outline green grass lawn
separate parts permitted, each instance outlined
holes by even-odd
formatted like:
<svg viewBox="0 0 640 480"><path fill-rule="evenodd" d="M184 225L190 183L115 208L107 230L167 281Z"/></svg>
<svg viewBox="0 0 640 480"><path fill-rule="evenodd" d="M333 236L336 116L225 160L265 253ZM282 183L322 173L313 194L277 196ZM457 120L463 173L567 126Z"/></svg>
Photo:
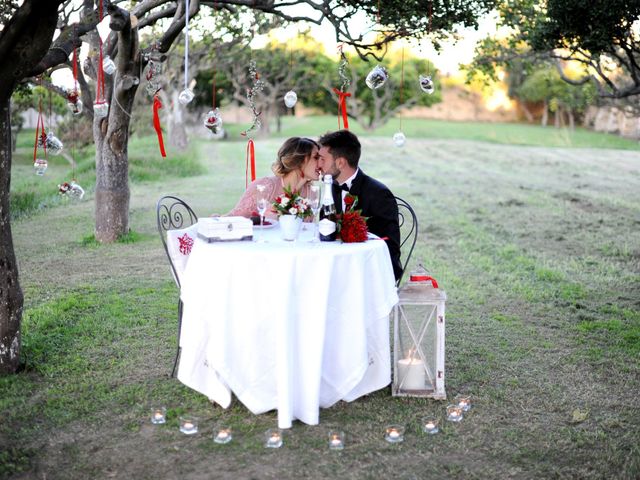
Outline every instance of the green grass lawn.
<svg viewBox="0 0 640 480"><path fill-rule="evenodd" d="M361 479L486 478L640 478L640 407L635 400L640 390L640 161L637 143L580 130L570 133L525 126L404 121L409 142L399 150L389 139L395 128L363 136L362 168L415 206L421 229L413 263L423 262L447 292L446 385L449 400L462 393L473 396L474 407L460 424L444 424L440 435L426 437L419 430L418 421L429 414L443 418L446 402L414 398L393 398L387 388L361 399L322 410L318 427L295 423L285 438L285 447L275 452L262 448L262 432L276 424L276 412L254 416L237 400L225 411L169 376L176 344L177 293L155 227L155 202L160 195L172 193L186 199L200 215L229 211L244 189L245 142L197 140L179 155L170 149L167 160L159 159L153 137L135 139L129 151L138 171L131 186L131 223L134 233L116 244L98 245L92 241L94 205L89 166L85 167L86 201L51 203L39 213L33 209L11 224L25 298L22 333L25 369L17 375L0 378L0 478L84 479L89 478L184 478L287 479L336 477ZM266 175L283 137L299 134L315 136L333 127L331 118L286 119L278 138L257 138L258 175ZM18 154L13 173L13 192L51 188L71 170L62 163L42 178L33 178L27 152ZM178 432L178 416L186 411L200 416L201 433L189 439ZM382 439L385 424L400 423L407 427L406 442L391 446ZM347 448L339 453L328 451L325 438L332 428L347 432ZM230 424L236 433L233 443L218 446L210 439L215 425ZM148 420L149 408L160 403L168 407L168 424L154 427ZM92 155L87 151L78 163L90 165Z"/></svg>

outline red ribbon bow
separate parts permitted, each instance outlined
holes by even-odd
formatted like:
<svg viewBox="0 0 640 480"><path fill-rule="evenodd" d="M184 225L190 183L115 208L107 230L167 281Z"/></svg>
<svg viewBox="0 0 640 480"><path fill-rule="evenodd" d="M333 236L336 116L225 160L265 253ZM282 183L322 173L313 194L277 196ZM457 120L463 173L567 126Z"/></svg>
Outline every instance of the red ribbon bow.
<svg viewBox="0 0 640 480"><path fill-rule="evenodd" d="M158 111L162 106L159 96L154 94L153 109L153 123L158 137L158 141L160 150L162 157L166 157L161 126Z"/></svg>
<svg viewBox="0 0 640 480"><path fill-rule="evenodd" d="M249 184L249 167L251 171L251 182L253 182L256 178L255 152L254 141L250 138L247 145L246 166L246 170L245 174L246 178L246 189Z"/></svg>
<svg viewBox="0 0 640 480"><path fill-rule="evenodd" d="M351 96L351 93L345 92L333 87L334 94L335 92L338 97L339 111L340 111L344 125L344 128L348 130L349 126L348 125L348 120L346 104L346 98ZM341 128L340 123L340 114L338 117L338 125L339 129Z"/></svg>

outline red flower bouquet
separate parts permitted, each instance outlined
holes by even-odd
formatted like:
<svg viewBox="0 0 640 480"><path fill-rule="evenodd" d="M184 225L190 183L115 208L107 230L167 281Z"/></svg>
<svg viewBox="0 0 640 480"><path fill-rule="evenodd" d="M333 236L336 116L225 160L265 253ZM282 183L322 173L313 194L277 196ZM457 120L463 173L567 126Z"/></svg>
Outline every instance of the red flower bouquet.
<svg viewBox="0 0 640 480"><path fill-rule="evenodd" d="M356 210L355 207L357 204L357 197L350 194L347 194L345 198L345 211L341 218L340 227L340 235L343 242L346 243L363 242L367 240L368 236L368 230L366 222L366 218L361 215L361 210Z"/></svg>

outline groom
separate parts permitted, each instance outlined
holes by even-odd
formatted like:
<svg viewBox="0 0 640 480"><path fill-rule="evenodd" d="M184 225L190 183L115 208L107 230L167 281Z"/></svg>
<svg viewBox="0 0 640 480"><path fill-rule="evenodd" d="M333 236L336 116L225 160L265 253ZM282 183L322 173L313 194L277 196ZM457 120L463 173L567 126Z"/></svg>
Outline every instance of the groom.
<svg viewBox="0 0 640 480"><path fill-rule="evenodd" d="M397 203L393 194L384 184L366 175L358 166L361 150L360 142L354 134L347 130L341 130L325 134L317 141L320 145L318 167L326 174L331 174L335 182L333 192L334 200L339 214L344 210L344 199L347 193L358 197L358 202L356 208L362 210L363 217L368 217L367 225L370 232L386 239L396 280L401 277L402 269L400 258L400 234Z"/></svg>

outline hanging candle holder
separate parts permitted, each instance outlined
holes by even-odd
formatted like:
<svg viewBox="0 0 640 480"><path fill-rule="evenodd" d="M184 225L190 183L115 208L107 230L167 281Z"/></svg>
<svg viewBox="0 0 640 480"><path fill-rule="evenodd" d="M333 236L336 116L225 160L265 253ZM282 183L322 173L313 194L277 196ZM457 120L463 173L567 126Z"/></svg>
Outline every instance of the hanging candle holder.
<svg viewBox="0 0 640 480"><path fill-rule="evenodd" d="M222 131L222 119L221 114L218 108L213 109L215 110L211 110L205 115L204 122L204 126L211 131L214 135L218 134L221 129Z"/></svg>
<svg viewBox="0 0 640 480"><path fill-rule="evenodd" d="M298 97L297 96L296 92L292 90L290 90L285 94L283 99L285 104L287 108L292 108L296 105Z"/></svg>
<svg viewBox="0 0 640 480"><path fill-rule="evenodd" d="M102 62L102 67L105 74L112 75L116 70L116 66L112 59L111 59L109 55L105 55Z"/></svg>
<svg viewBox="0 0 640 480"><path fill-rule="evenodd" d="M178 97L179 104L186 105L189 103L194 99L195 95L192 90L188 89L190 88L185 88L185 89L181 91Z"/></svg>
<svg viewBox="0 0 640 480"><path fill-rule="evenodd" d="M83 188L77 183L73 180L70 185L70 187L67 193L68 197L74 200L81 200L84 196L85 192Z"/></svg>
<svg viewBox="0 0 640 480"><path fill-rule="evenodd" d="M383 66L378 65L372 69L367 76L365 82L368 87L373 90L377 89L383 86L387 81L389 77L387 70Z"/></svg>
<svg viewBox="0 0 640 480"><path fill-rule="evenodd" d="M46 135L46 146L49 152L53 155L58 155L62 152L63 148L63 143L53 132L49 131Z"/></svg>
<svg viewBox="0 0 640 480"><path fill-rule="evenodd" d="M108 115L109 107L109 103L105 100L99 100L94 103L94 116L97 118L104 118Z"/></svg>
<svg viewBox="0 0 640 480"><path fill-rule="evenodd" d="M188 85L189 69L189 16L190 4L189 0L185 0L185 26L184 30L185 42L184 67L184 89L180 93L178 97L179 104L186 105L194 99L195 95Z"/></svg>
<svg viewBox="0 0 640 480"><path fill-rule="evenodd" d="M83 109L83 104L80 98L80 94L78 90L74 89L67 92L67 105L72 114L77 116L81 114Z"/></svg>
<svg viewBox="0 0 640 480"><path fill-rule="evenodd" d="M406 142L406 137L404 133L400 131L396 132L393 136L393 141L395 145L395 146L400 147L404 146Z"/></svg>
<svg viewBox="0 0 640 480"><path fill-rule="evenodd" d="M39 176L43 176L46 171L48 167L48 163L46 158L36 158L34 161L34 169L35 173Z"/></svg>
<svg viewBox="0 0 640 480"><path fill-rule="evenodd" d="M151 52L147 54L148 68L145 77L147 81L145 89L150 96L154 96L160 88L160 76L162 72L162 58L160 53L154 48Z"/></svg>
<svg viewBox="0 0 640 480"><path fill-rule="evenodd" d="M431 75L424 76L420 75L419 78L419 84L422 91L428 94L433 94L435 90L435 86L433 81Z"/></svg>

